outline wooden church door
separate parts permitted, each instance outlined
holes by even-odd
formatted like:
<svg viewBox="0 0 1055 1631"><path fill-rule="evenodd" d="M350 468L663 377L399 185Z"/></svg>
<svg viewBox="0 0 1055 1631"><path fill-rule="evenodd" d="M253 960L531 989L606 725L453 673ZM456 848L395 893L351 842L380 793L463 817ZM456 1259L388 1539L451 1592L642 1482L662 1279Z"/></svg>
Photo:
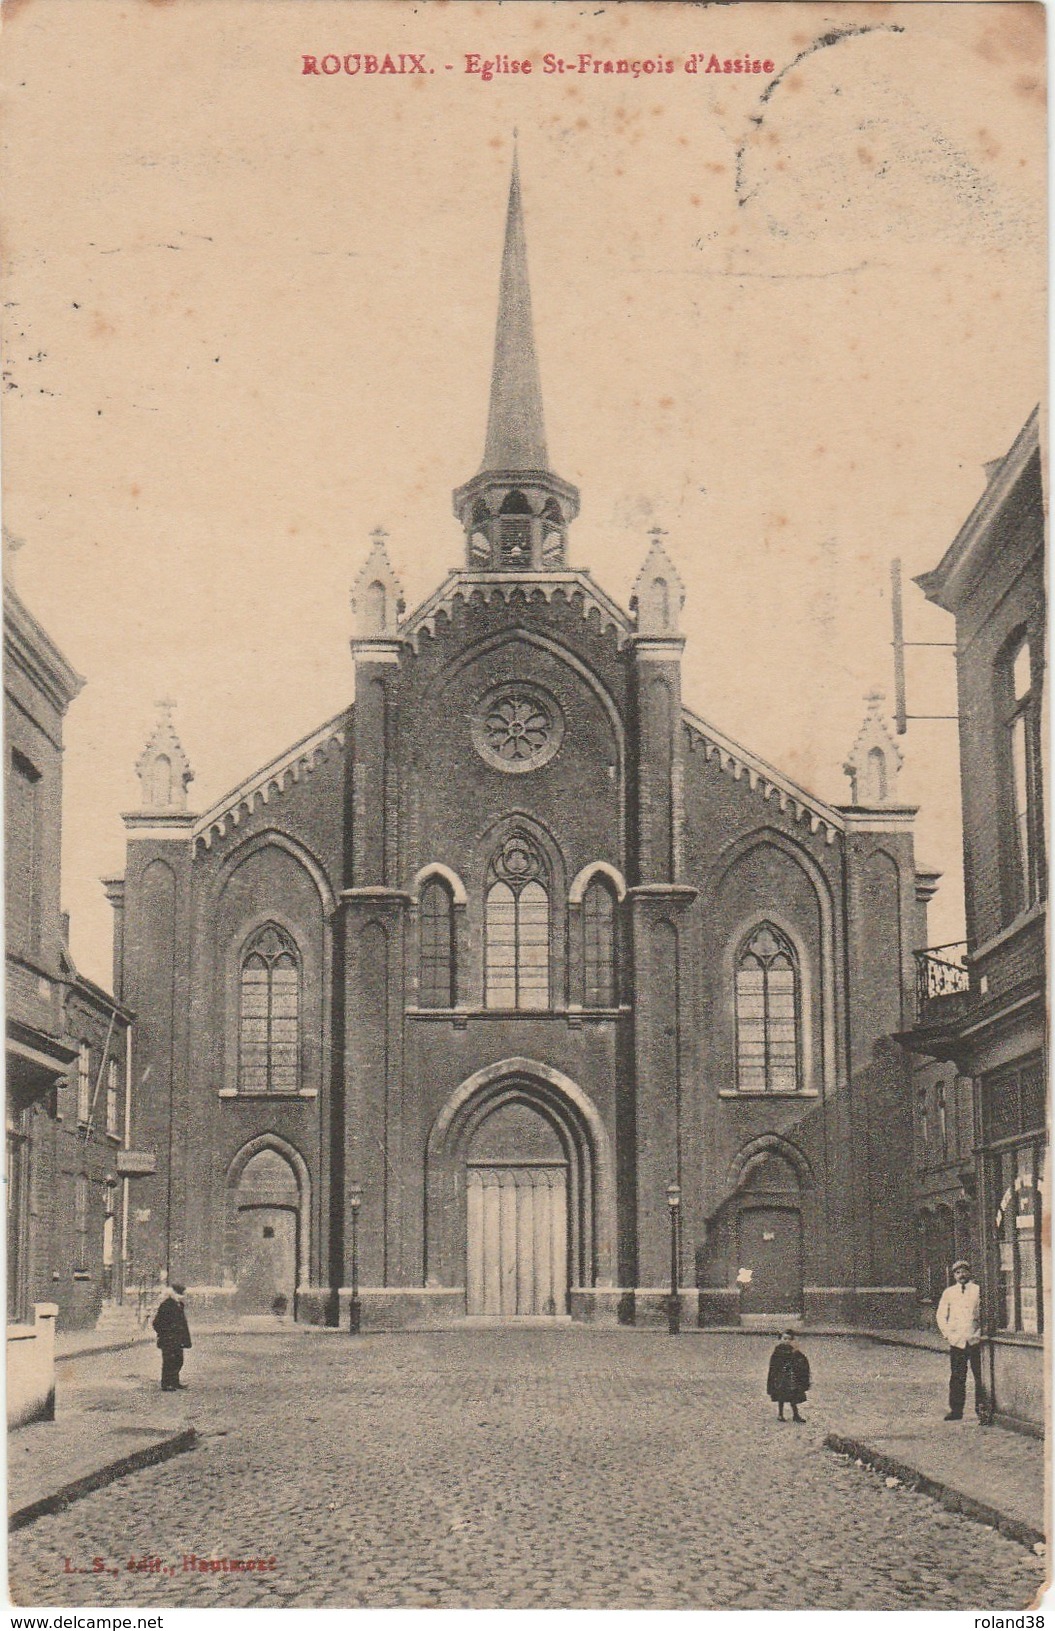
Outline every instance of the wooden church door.
<svg viewBox="0 0 1055 1631"><path fill-rule="evenodd" d="M509 1163L467 1168L467 1314L506 1317L533 1315L564 1315L567 1309L568 1276L566 1168L562 1165Z"/></svg>
<svg viewBox="0 0 1055 1631"><path fill-rule="evenodd" d="M738 1221L740 1265L751 1269L751 1282L744 1289L741 1306L743 1314L766 1314L781 1315L798 1313L802 1308L801 1221L798 1210L775 1207L754 1207L740 1211Z"/></svg>

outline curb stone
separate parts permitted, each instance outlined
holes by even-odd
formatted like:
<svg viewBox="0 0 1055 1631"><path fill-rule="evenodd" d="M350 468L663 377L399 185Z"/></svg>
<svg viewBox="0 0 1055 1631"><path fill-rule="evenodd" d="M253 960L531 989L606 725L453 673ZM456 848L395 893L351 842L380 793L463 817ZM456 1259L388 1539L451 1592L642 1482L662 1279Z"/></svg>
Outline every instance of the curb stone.
<svg viewBox="0 0 1055 1631"><path fill-rule="evenodd" d="M151 1336L144 1334L136 1337L117 1340L109 1344L73 1349L64 1353L56 1352L55 1357L56 1365L75 1361L79 1359L129 1350L153 1341Z"/></svg>
<svg viewBox="0 0 1055 1631"><path fill-rule="evenodd" d="M56 1491L11 1512L8 1521L9 1532L15 1532L42 1517L64 1510L73 1502L137 1470L160 1463L193 1448L200 1437L194 1428L188 1428L177 1434L122 1457L61 1487Z"/></svg>
<svg viewBox="0 0 1055 1631"><path fill-rule="evenodd" d="M879 1472L896 1477L909 1488L938 1500L944 1510L958 1513L974 1521L996 1529L1005 1536L1031 1549L1046 1542L1044 1531L1002 1512L997 1508L964 1494L939 1480L931 1478L910 1465L887 1455L862 1442L833 1433L825 1436L824 1446L837 1454L853 1458Z"/></svg>

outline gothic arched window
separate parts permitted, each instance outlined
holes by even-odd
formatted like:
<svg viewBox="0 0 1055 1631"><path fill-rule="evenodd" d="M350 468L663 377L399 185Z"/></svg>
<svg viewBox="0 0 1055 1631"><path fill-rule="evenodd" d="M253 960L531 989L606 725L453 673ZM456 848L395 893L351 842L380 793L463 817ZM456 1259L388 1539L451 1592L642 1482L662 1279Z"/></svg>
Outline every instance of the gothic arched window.
<svg viewBox="0 0 1055 1631"><path fill-rule="evenodd" d="M789 941L768 922L756 927L742 945L737 958L735 976L737 1083L740 1092L795 1092L800 1085L800 989L797 959Z"/></svg>
<svg viewBox="0 0 1055 1631"><path fill-rule="evenodd" d="M549 1008L549 900L545 860L533 842L521 833L508 838L489 865L485 915L485 1003L490 1008L538 1009Z"/></svg>
<svg viewBox="0 0 1055 1631"><path fill-rule="evenodd" d="M243 952L240 973L239 1044L239 1091L245 1093L296 1093L299 1089L299 1043L301 972L299 956L292 938L274 924L267 924L254 935Z"/></svg>
<svg viewBox="0 0 1055 1631"><path fill-rule="evenodd" d="M615 903L610 887L601 878L594 876L585 891L582 908L583 932L584 1007L613 1008L617 1001L615 945Z"/></svg>
<svg viewBox="0 0 1055 1631"><path fill-rule="evenodd" d="M453 899L449 888L440 879L432 878L425 883L420 895L419 928L419 1006L433 1008L447 1008L453 1006L455 999L455 979L453 917Z"/></svg>

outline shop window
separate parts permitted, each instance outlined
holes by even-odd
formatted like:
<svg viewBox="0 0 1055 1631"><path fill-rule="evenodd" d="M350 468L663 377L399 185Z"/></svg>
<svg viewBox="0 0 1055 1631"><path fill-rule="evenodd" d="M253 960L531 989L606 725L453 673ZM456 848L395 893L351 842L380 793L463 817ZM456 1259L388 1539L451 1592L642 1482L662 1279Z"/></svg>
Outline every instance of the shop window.
<svg viewBox="0 0 1055 1631"><path fill-rule="evenodd" d="M1046 1151L1040 1139L1008 1148L991 1157L997 1206L993 1221L997 1259L997 1292L996 1323L999 1331L1041 1334L1043 1327L1041 1240Z"/></svg>

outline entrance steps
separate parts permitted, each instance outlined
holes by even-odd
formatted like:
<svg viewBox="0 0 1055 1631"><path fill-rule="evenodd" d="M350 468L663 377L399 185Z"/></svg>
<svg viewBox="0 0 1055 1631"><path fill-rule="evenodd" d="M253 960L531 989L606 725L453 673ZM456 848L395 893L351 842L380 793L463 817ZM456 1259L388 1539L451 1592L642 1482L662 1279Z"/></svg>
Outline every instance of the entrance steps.
<svg viewBox="0 0 1055 1631"><path fill-rule="evenodd" d="M466 1316L458 1322L458 1329L496 1329L514 1327L518 1329L547 1329L571 1326L573 1322L570 1314L562 1315L507 1315L503 1316L481 1315Z"/></svg>

